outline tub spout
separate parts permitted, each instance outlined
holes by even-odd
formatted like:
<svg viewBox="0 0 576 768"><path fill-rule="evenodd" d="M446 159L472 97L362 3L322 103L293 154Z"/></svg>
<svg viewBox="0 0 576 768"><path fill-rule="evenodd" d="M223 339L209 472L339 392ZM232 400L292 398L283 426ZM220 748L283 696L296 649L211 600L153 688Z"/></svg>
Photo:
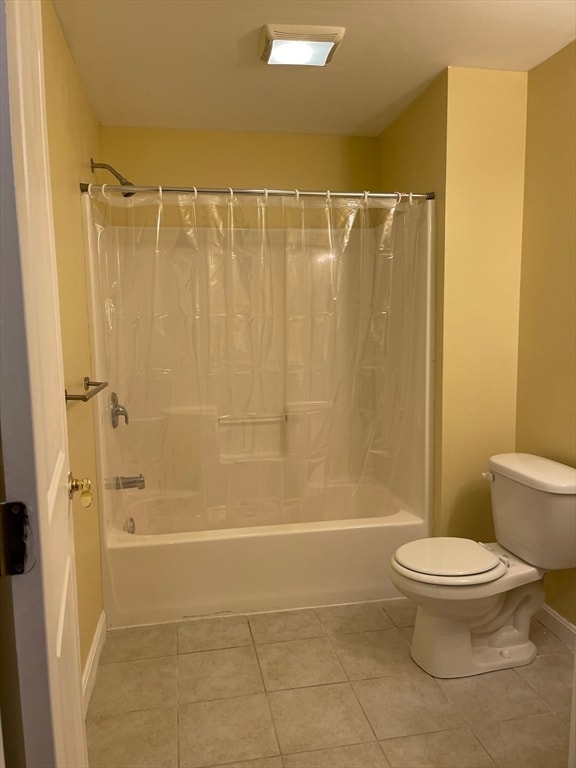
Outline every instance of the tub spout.
<svg viewBox="0 0 576 768"><path fill-rule="evenodd" d="M132 488L143 489L145 488L145 477L141 474L138 476L120 476L108 478L105 481L105 488L108 490L119 490Z"/></svg>

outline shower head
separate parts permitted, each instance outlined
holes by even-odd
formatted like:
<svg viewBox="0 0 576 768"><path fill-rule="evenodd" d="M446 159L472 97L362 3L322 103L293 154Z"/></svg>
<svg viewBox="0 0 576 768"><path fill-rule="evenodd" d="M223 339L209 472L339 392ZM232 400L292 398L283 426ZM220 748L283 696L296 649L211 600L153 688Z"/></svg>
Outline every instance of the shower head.
<svg viewBox="0 0 576 768"><path fill-rule="evenodd" d="M133 184L117 171L111 165L104 163L96 163L91 157L90 162L91 170L93 173L95 169L104 169L108 171L114 175L121 185L126 186L133 186ZM123 192L123 197L129 197L135 194L134 192Z"/></svg>

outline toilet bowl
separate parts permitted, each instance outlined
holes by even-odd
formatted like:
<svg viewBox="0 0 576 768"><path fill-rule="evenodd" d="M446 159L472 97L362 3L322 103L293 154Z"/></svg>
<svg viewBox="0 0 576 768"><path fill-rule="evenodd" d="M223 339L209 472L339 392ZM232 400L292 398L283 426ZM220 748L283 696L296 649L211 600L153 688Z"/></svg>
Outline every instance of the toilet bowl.
<svg viewBox="0 0 576 768"><path fill-rule="evenodd" d="M391 558L389 574L393 585L418 606L411 651L413 660L431 675L442 678L463 677L531 663L537 651L528 636L532 617L544 602L543 578L548 570L576 566L576 470L549 460L525 454L503 454L490 458L490 472L484 474L491 482L492 508L498 542L485 544L462 538L440 537L417 540L401 546Z"/></svg>
<svg viewBox="0 0 576 768"><path fill-rule="evenodd" d="M530 663L536 654L536 648L528 638L531 618L544 602L543 578L546 571L530 565L495 543L481 544L465 539L451 538L417 540L401 547L391 560L390 580L398 590L417 604L418 609L410 653L415 662L431 675L442 678L462 677ZM428 545L426 573L413 569L419 565L410 558L421 554L421 548L410 545ZM478 554L477 561L473 557L467 572L463 573L461 554ZM440 574L431 573L434 553L438 556ZM484 565L491 564L484 570L478 570L480 561ZM452 561L455 565L450 575Z"/></svg>

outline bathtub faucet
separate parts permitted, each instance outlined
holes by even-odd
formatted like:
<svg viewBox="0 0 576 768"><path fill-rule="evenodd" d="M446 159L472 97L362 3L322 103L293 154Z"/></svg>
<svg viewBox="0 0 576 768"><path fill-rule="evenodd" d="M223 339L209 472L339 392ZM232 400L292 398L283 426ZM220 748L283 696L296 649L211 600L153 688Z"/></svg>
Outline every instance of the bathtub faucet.
<svg viewBox="0 0 576 768"><path fill-rule="evenodd" d="M137 476L118 476L105 479L105 488L108 490L119 490L132 488L143 489L145 488L145 477L141 474Z"/></svg>
<svg viewBox="0 0 576 768"><path fill-rule="evenodd" d="M129 423L128 412L124 406L119 404L118 397L116 392L112 392L110 397L111 409L111 419L113 428L117 428L119 423L119 418L123 417L125 421L125 425Z"/></svg>

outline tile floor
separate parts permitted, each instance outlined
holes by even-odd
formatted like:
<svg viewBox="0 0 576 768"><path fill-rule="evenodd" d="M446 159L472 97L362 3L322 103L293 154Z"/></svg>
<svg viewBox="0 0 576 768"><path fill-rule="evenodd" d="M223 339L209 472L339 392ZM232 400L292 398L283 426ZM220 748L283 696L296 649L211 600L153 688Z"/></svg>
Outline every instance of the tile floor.
<svg viewBox="0 0 576 768"><path fill-rule="evenodd" d="M218 766L253 768L421 768L565 768L567 761L573 655L555 636L536 621L532 630L539 654L530 666L467 678L440 681L425 674L410 660L409 645L415 611L408 601L398 600L274 613L206 619L108 631L87 718L90 768L195 768Z"/></svg>

